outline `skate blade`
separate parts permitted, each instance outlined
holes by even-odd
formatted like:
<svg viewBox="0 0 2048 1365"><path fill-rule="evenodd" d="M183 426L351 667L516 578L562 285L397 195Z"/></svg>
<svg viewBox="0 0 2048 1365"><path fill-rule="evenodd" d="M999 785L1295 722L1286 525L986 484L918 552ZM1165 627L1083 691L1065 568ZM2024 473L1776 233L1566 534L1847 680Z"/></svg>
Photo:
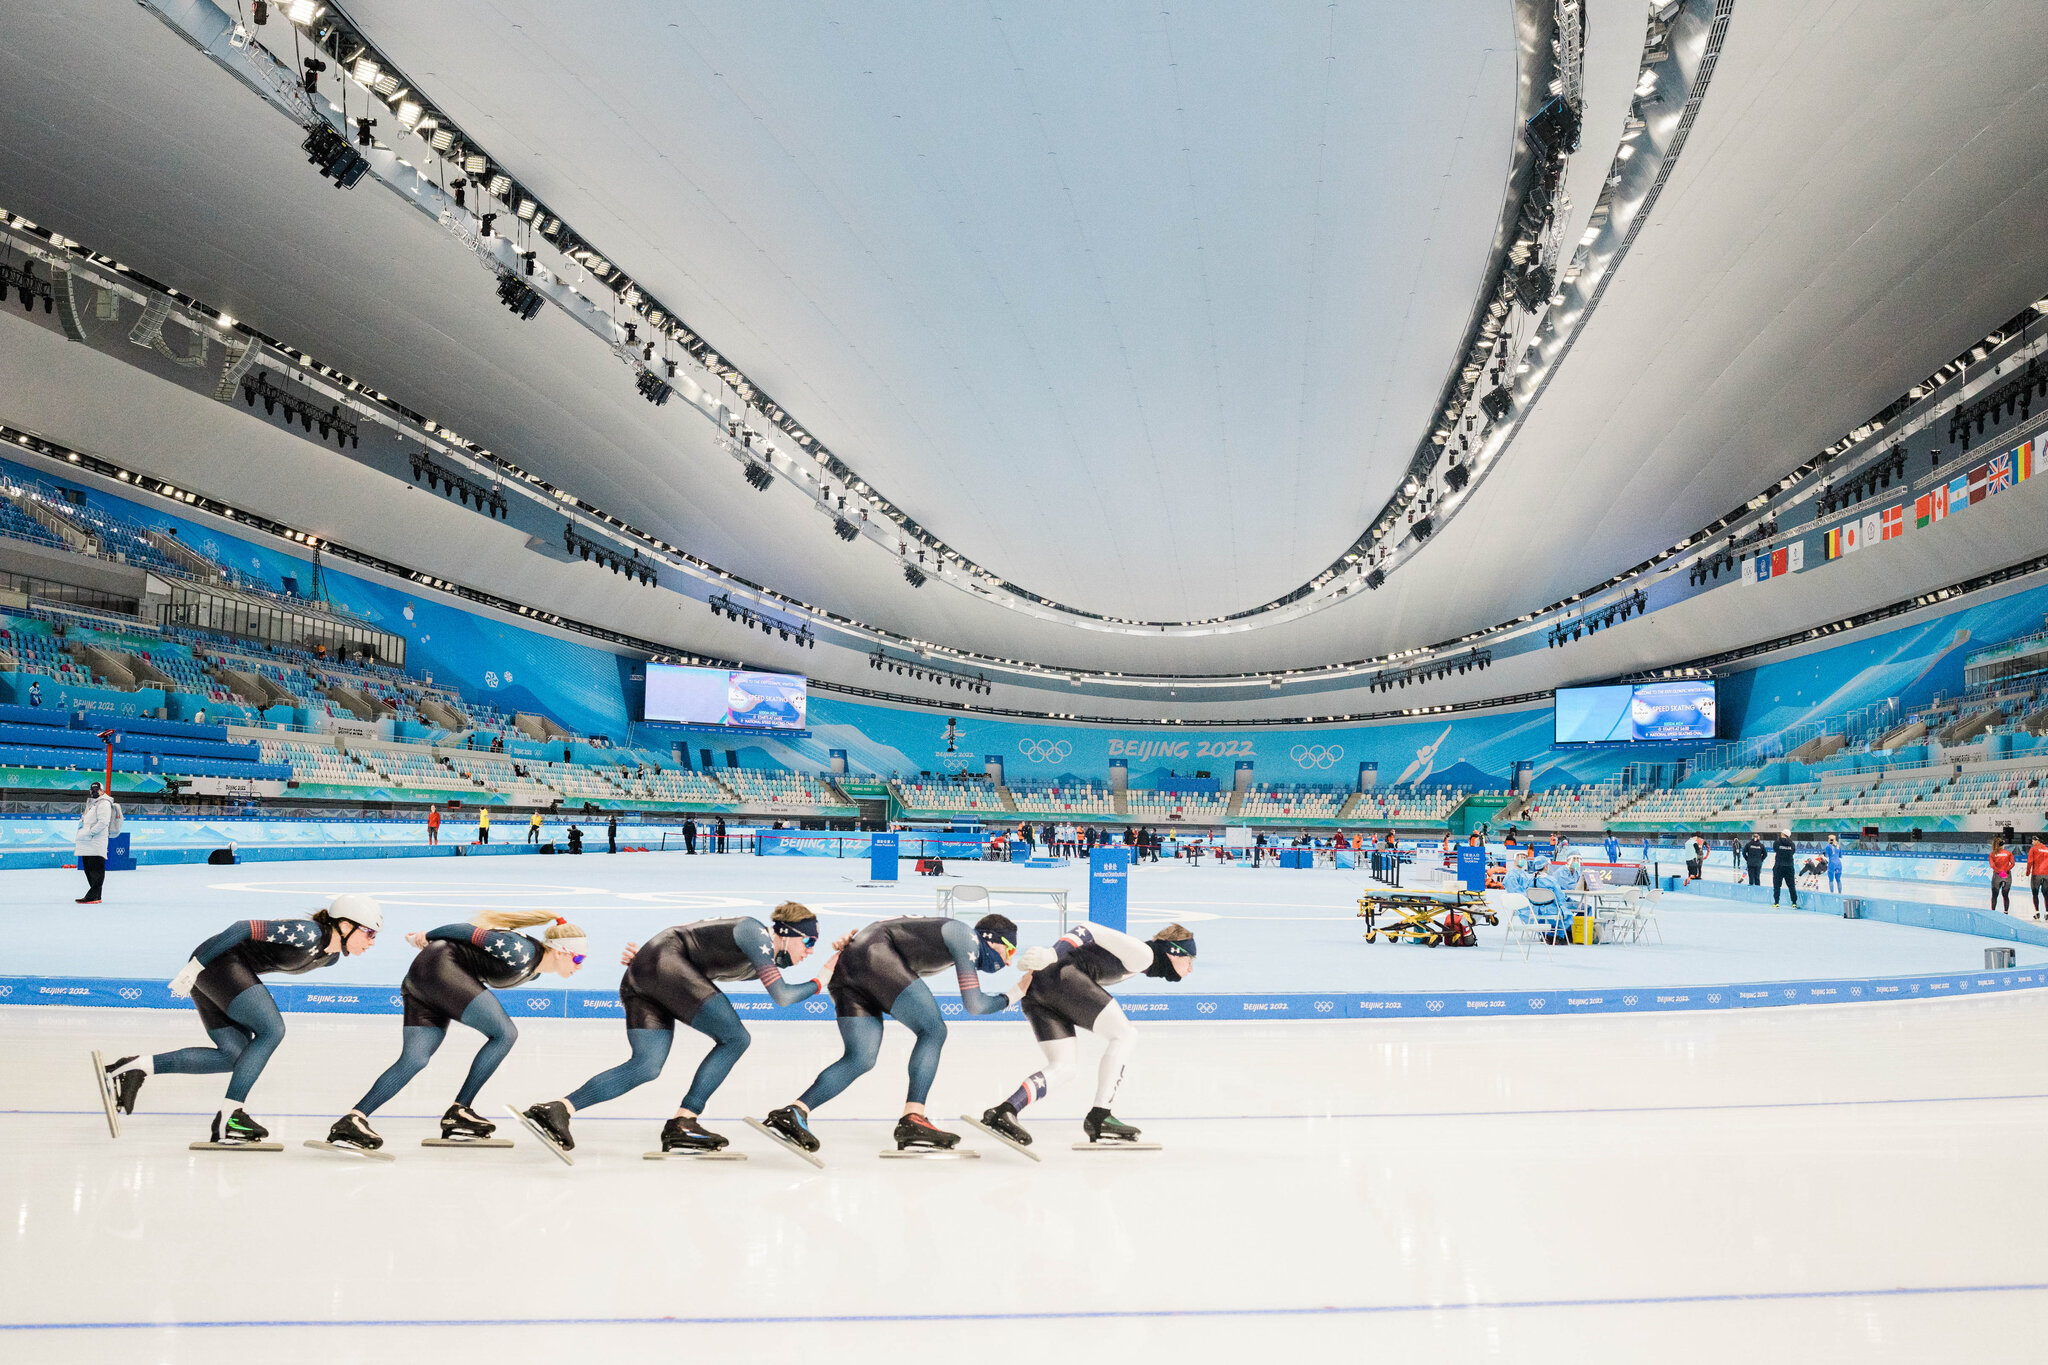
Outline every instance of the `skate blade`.
<svg viewBox="0 0 2048 1365"><path fill-rule="evenodd" d="M102 1053L98 1050L93 1050L90 1055L97 1086L104 1109L110 1137L118 1139L120 1135L118 1111L115 1105L109 1077L105 1071Z"/></svg>
<svg viewBox="0 0 2048 1365"><path fill-rule="evenodd" d="M819 1169L823 1169L825 1164L818 1155L807 1150L790 1141L761 1121L748 1116L745 1121L748 1125L772 1141L780 1148Z"/></svg>
<svg viewBox="0 0 2048 1365"><path fill-rule="evenodd" d="M643 1160L654 1161L680 1160L685 1161L744 1161L749 1159L748 1154L721 1149L713 1151L676 1151L672 1152L660 1151L651 1151L643 1153Z"/></svg>
<svg viewBox="0 0 2048 1365"><path fill-rule="evenodd" d="M514 1105L507 1103L505 1108L541 1142L543 1146L565 1164L572 1167L575 1163L572 1153L558 1145L544 1129L530 1119Z"/></svg>
<svg viewBox="0 0 2048 1365"><path fill-rule="evenodd" d="M239 1152L280 1152L284 1149L282 1143L266 1142L232 1143L193 1142L188 1145L191 1151Z"/></svg>
<svg viewBox="0 0 2048 1365"><path fill-rule="evenodd" d="M421 1140L421 1147L436 1148L513 1148L516 1144L510 1139L487 1138L461 1139L430 1138Z"/></svg>
<svg viewBox="0 0 2048 1365"><path fill-rule="evenodd" d="M309 1139L303 1142L304 1147L334 1152L375 1161L388 1162L395 1161L395 1156L387 1152L362 1148L349 1145Z"/></svg>
<svg viewBox="0 0 2048 1365"><path fill-rule="evenodd" d="M877 1154L884 1159L933 1160L948 1160L979 1159L982 1155L979 1150L959 1147L949 1148L912 1147L901 1149L883 1149Z"/></svg>
<svg viewBox="0 0 2048 1365"><path fill-rule="evenodd" d="M1155 1142L1143 1142L1112 1140L1105 1140L1096 1142L1078 1142L1073 1144L1073 1151L1163 1151L1162 1144Z"/></svg>
<svg viewBox="0 0 2048 1365"><path fill-rule="evenodd" d="M1016 1152L1036 1162L1042 1162L1042 1156L1031 1148L1016 1142L997 1130L984 1124L972 1116L963 1114L960 1120Z"/></svg>

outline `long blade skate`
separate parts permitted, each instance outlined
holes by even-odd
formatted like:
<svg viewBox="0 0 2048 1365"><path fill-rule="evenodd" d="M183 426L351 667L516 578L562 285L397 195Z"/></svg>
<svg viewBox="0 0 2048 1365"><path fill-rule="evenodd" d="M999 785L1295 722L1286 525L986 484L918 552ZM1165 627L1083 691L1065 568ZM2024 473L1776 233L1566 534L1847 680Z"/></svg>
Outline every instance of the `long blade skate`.
<svg viewBox="0 0 2048 1365"><path fill-rule="evenodd" d="M744 1121L751 1127L774 1142L778 1147L819 1169L823 1169L825 1164L819 1156L790 1141L763 1122L752 1117L746 1117Z"/></svg>
<svg viewBox="0 0 2048 1365"><path fill-rule="evenodd" d="M421 1139L421 1146L431 1148L512 1148L516 1145L511 1139L485 1138L457 1139L436 1138Z"/></svg>
<svg viewBox="0 0 2048 1365"><path fill-rule="evenodd" d="M1085 1141L1073 1143L1073 1151L1111 1151L1154 1152L1163 1150L1161 1143L1108 1139L1093 1142Z"/></svg>
<svg viewBox="0 0 2048 1365"><path fill-rule="evenodd" d="M979 1159L982 1154L979 1150L961 1147L945 1148L914 1146L900 1149L883 1149L877 1154L884 1159L935 1160L954 1160Z"/></svg>
<svg viewBox="0 0 2048 1365"><path fill-rule="evenodd" d="M1036 1162L1042 1162L1042 1156L1031 1148L1017 1142L995 1129L984 1124L977 1118L971 1115L963 1114L960 1120L1020 1154Z"/></svg>
<svg viewBox="0 0 2048 1365"><path fill-rule="evenodd" d="M706 1151L656 1151L643 1152L643 1159L650 1161L744 1161L749 1159L747 1154L728 1150Z"/></svg>
<svg viewBox="0 0 2048 1365"><path fill-rule="evenodd" d="M117 1139L121 1136L118 1115L111 1086L111 1077L107 1074L101 1051L93 1050L90 1055L95 1077L95 1081L104 1109L110 1136Z"/></svg>
<svg viewBox="0 0 2048 1365"><path fill-rule="evenodd" d="M303 1143L304 1147L329 1151L381 1162L395 1162L395 1156L390 1153L346 1144L307 1139Z"/></svg>
<svg viewBox="0 0 2048 1365"><path fill-rule="evenodd" d="M196 1151L229 1152L280 1152L284 1149L282 1143L270 1142L217 1143L208 1141L188 1143L189 1150Z"/></svg>
<svg viewBox="0 0 2048 1365"><path fill-rule="evenodd" d="M562 1148L545 1129L528 1118L525 1113L513 1104L507 1103L505 1108L541 1142L543 1146L565 1164L571 1166L575 1164L574 1156L568 1151Z"/></svg>

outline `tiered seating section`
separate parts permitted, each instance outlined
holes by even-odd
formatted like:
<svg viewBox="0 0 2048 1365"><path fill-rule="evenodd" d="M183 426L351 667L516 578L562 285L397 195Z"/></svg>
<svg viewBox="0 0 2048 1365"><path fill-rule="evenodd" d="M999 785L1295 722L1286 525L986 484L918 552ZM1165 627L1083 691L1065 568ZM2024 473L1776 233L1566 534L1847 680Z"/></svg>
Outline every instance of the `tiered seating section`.
<svg viewBox="0 0 2048 1365"><path fill-rule="evenodd" d="M118 790L161 790L168 780L198 777L281 783L292 776L290 767L270 761L255 743L234 742L223 727L190 725L86 711L74 713L59 709L0 705L0 769L8 770L7 785L54 787L82 786L108 765L107 733L113 746L112 763Z"/></svg>
<svg viewBox="0 0 2048 1365"><path fill-rule="evenodd" d="M858 808L827 779L791 773L729 768L718 771L717 781L729 789L738 800L747 804L798 812L830 812L836 814L851 814Z"/></svg>
<svg viewBox="0 0 2048 1365"><path fill-rule="evenodd" d="M1351 793L1340 789L1296 784L1275 786L1260 784L1246 792L1239 808L1239 817L1246 820L1326 820L1336 818Z"/></svg>
<svg viewBox="0 0 2048 1365"><path fill-rule="evenodd" d="M1207 825L1220 825L1228 822L1231 793L1143 791L1127 790L1125 797L1129 817L1133 822L1146 824L1172 822Z"/></svg>
<svg viewBox="0 0 2048 1365"><path fill-rule="evenodd" d="M1119 816L1114 795L1107 785L1075 779L1053 782L1010 782L1008 788L1015 810L1024 816L1050 816L1061 819L1081 819Z"/></svg>
<svg viewBox="0 0 2048 1365"><path fill-rule="evenodd" d="M1350 809L1346 819L1364 824L1430 824L1443 822L1464 801L1466 793L1456 790L1428 788L1390 788L1363 792Z"/></svg>
<svg viewBox="0 0 2048 1365"><path fill-rule="evenodd" d="M889 784L900 808L908 818L967 816L986 818L1008 813L1009 808L992 781L987 776L963 776L942 778L927 777L894 780Z"/></svg>

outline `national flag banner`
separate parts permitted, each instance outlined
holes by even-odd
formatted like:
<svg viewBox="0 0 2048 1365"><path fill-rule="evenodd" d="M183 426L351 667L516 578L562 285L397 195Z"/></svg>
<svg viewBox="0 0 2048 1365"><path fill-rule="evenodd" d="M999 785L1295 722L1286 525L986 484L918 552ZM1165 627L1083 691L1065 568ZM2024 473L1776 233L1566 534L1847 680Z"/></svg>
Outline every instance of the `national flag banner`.
<svg viewBox="0 0 2048 1365"><path fill-rule="evenodd" d="M1830 561L1840 558L1846 551L1843 541L1843 532L1839 528L1825 533L1823 546L1824 550L1824 559Z"/></svg>
<svg viewBox="0 0 2048 1365"><path fill-rule="evenodd" d="M2021 444L2014 452L2014 482L2028 480L2032 472L2033 442L2029 441Z"/></svg>
<svg viewBox="0 0 2048 1365"><path fill-rule="evenodd" d="M1957 475L1947 487L1947 511L1952 512L1966 509L1970 505L1968 475Z"/></svg>
<svg viewBox="0 0 2048 1365"><path fill-rule="evenodd" d="M1915 522L1916 528L1923 528L1929 526L1933 519L1933 506L1934 496L1926 493L1915 500Z"/></svg>
<svg viewBox="0 0 2048 1365"><path fill-rule="evenodd" d="M1967 478L1967 502L1973 505L1983 500L1990 495L1989 480L1989 463L1970 469Z"/></svg>
<svg viewBox="0 0 2048 1365"><path fill-rule="evenodd" d="M1904 528L1904 503L1883 510L1881 514L1881 525L1880 540L1889 540L1902 535Z"/></svg>
<svg viewBox="0 0 2048 1365"><path fill-rule="evenodd" d="M1801 572L1804 568L1803 556L1804 540L1793 542L1786 552L1787 558L1786 572Z"/></svg>
<svg viewBox="0 0 2048 1365"><path fill-rule="evenodd" d="M1791 571L1789 548L1782 548L1774 551L1771 556L1771 573L1773 577L1783 576Z"/></svg>
<svg viewBox="0 0 2048 1365"><path fill-rule="evenodd" d="M1874 511L1863 518L1858 541L1859 548L1867 548L1878 543L1882 534L1882 515Z"/></svg>
<svg viewBox="0 0 2048 1365"><path fill-rule="evenodd" d="M2012 488L2016 482L2013 473L2013 453L2009 452L1994 457L1988 464L1987 488L1989 493L1998 493Z"/></svg>
<svg viewBox="0 0 2048 1365"><path fill-rule="evenodd" d="M1852 553L1861 548L1861 524L1853 520L1844 524L1839 530L1841 552L1845 554Z"/></svg>

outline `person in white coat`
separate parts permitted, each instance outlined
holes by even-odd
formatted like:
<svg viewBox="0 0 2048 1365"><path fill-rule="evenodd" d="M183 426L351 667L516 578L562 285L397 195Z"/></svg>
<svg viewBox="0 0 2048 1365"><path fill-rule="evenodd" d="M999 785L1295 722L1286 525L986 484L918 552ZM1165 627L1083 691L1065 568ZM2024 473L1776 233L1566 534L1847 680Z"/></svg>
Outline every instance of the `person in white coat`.
<svg viewBox="0 0 2048 1365"><path fill-rule="evenodd" d="M74 837L74 851L88 881L87 893L75 901L80 904L96 904L101 901L108 843L113 819L112 800L104 791L100 782L91 783L89 798L82 808L80 821Z"/></svg>

